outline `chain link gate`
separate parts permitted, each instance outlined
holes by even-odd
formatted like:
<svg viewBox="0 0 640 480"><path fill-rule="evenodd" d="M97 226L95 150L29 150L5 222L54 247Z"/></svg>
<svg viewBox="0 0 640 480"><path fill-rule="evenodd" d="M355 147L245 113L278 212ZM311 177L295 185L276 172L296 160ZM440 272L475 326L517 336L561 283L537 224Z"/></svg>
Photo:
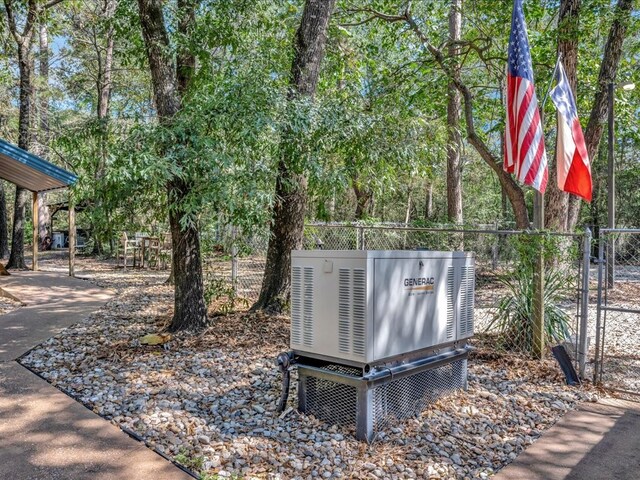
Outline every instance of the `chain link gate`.
<svg viewBox="0 0 640 480"><path fill-rule="evenodd" d="M601 229L599 236L598 275L596 333L596 343L594 369L594 383L599 383L608 388L627 393L640 395L640 229Z"/></svg>

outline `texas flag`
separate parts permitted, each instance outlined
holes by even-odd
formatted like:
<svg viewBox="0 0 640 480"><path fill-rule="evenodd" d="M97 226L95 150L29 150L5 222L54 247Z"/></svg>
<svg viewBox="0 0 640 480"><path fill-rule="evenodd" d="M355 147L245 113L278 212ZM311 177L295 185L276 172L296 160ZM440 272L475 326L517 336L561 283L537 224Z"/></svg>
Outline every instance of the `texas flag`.
<svg viewBox="0 0 640 480"><path fill-rule="evenodd" d="M576 105L562 62L559 61L556 75L557 85L551 90L550 95L557 109L558 115L557 149L556 154L558 187L562 191L570 192L590 202L592 198L592 183L590 162L581 126L578 118Z"/></svg>

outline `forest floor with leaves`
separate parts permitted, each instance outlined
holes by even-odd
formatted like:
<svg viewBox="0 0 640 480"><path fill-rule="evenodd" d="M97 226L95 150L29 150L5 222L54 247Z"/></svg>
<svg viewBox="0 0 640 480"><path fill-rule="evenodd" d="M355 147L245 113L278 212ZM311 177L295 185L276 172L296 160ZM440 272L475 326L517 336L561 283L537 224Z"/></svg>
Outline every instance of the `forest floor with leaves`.
<svg viewBox="0 0 640 480"><path fill-rule="evenodd" d="M288 317L242 312L212 317L212 324L201 336L177 335L165 346L145 346L139 342L142 336L163 331L172 315L172 288L164 284L167 272L115 269L112 264L81 256L78 270L96 284L117 291L112 300L84 321L70 327L26 354L21 362L101 416L138 437L150 447L206 478L280 478L285 479L328 478L426 478L487 478L507 464L579 402L597 400L597 392L590 387L567 387L557 365L551 359L540 362L495 353L479 338L468 364L468 390L447 396L428 407L420 416L392 426L369 445L356 440L350 430L327 425L290 407L284 416L275 411L281 387L280 374L274 363L275 356L288 348L289 328ZM44 269L63 265L63 259L41 262ZM296 399L294 374L289 406L294 408Z"/></svg>

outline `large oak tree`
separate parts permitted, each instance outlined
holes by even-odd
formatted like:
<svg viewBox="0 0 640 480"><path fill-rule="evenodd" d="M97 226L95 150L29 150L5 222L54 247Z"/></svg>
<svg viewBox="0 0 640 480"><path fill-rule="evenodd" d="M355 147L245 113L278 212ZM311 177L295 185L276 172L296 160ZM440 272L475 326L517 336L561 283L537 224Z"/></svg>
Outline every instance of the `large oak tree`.
<svg viewBox="0 0 640 480"><path fill-rule="evenodd" d="M284 128L281 155L278 162L275 192L276 196L273 212L264 278L259 298L252 308L278 312L282 311L288 302L290 283L291 250L300 249L302 245L307 198L307 178L300 157L300 149L295 146L297 140L289 128ZM312 101L316 92L321 64L325 53L328 26L336 0L306 0L299 28L295 36L294 49L294 56L291 68L288 98L292 105L298 102Z"/></svg>
<svg viewBox="0 0 640 480"><path fill-rule="evenodd" d="M605 46L596 88L588 123L584 133L588 153L592 163L597 154L607 114L608 84L615 81L620 60L627 27L633 5L633 0L619 0L615 8L614 17ZM558 24L558 52L562 59L572 90L576 94L580 11L582 0L562 0L560 4ZM561 191L557 187L555 161L551 161L550 180L546 196L545 225L548 229L560 231L572 231L577 224L582 201L577 197Z"/></svg>
<svg viewBox="0 0 640 480"><path fill-rule="evenodd" d="M363 13L367 15L365 22L378 19L393 23L404 23L415 35L432 59L441 69L462 96L467 140L496 175L504 194L509 201L513 210L517 228L526 229L530 227L529 214L525 198L524 190L502 167L502 154L492 149L483 132L476 127L478 123L477 99L474 90L452 62L452 56L458 55L455 49L455 40L449 39L448 50L435 43L436 39L427 34L411 11L411 1L400 15L390 14L367 7L351 9L355 13ZM614 17L605 47L589 122L585 131L585 139L590 156L594 158L600 141L607 112L607 84L615 80L627 27L633 5L633 0L618 0L614 10ZM558 50L567 56L567 73L570 79L576 76L577 39L575 37L575 26L579 20L579 0L563 0L560 5ZM547 215L547 221L552 228L563 230L573 230L577 222L581 203L580 199L572 195L568 196L552 187L549 200L552 204ZM466 41L467 51L474 50L481 52L483 47Z"/></svg>
<svg viewBox="0 0 640 480"><path fill-rule="evenodd" d="M193 186L193 180L187 176L174 174L166 185L169 209L169 218L172 240L172 271L175 286L174 315L169 329L173 331L182 330L200 330L207 325L207 313L204 297L200 240L197 219L190 218L184 203ZM186 47L180 47L175 55L163 11L164 0L138 0L140 19L152 81L159 124L166 129L171 129L180 111L193 74L195 59ZM179 17L178 30L181 37L189 39L194 25L196 2L191 0L178 0ZM176 170L180 170L185 159L179 156L176 160ZM169 145L163 147L168 150Z"/></svg>

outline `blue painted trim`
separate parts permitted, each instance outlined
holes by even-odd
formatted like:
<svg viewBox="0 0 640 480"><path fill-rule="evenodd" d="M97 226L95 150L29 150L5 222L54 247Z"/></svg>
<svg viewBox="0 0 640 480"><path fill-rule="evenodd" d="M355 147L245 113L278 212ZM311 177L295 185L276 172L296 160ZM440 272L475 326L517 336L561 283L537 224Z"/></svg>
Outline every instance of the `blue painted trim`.
<svg viewBox="0 0 640 480"><path fill-rule="evenodd" d="M10 158L27 166L62 183L66 186L74 185L77 180L77 176L59 167L48 162L43 159L20 148L12 144L0 139L0 154Z"/></svg>

